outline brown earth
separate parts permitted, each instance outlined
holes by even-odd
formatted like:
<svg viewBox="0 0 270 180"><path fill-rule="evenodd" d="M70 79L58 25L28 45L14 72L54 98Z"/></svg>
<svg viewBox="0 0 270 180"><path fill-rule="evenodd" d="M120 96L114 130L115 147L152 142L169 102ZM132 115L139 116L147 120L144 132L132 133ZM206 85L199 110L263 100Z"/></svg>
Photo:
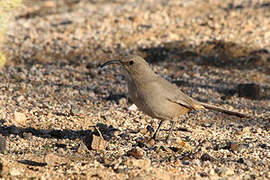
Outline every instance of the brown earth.
<svg viewBox="0 0 270 180"><path fill-rule="evenodd" d="M1 176L5 179L58 179L62 178L79 179L220 179L270 179L270 10L270 1L256 0L252 1L236 0L221 1L209 0L174 0L170 1L156 0L91 0L38 0L26 2L25 6L15 12L13 21L10 25L4 45L4 50L9 60L7 65L0 70L0 140ZM158 141L148 141L159 122L138 111L130 110L131 102L127 100L125 81L117 66L100 69L96 66L106 60L131 53L138 53L145 57L157 73L175 83L186 93L199 100L249 114L249 118L240 118L210 111L196 111L179 118L179 122L173 132L172 140L168 145L164 142L169 126L169 122L163 125Z"/></svg>

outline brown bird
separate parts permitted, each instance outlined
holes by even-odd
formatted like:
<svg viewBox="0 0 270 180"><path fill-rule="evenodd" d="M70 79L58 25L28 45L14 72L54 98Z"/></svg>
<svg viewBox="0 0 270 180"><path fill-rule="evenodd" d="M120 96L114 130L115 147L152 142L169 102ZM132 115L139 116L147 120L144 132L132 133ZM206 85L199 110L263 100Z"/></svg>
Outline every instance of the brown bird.
<svg viewBox="0 0 270 180"><path fill-rule="evenodd" d="M155 132L152 138L156 138L158 132L164 120L171 120L171 126L166 141L168 141L175 123L178 117L192 110L209 109L219 111L227 114L234 115L240 117L246 117L247 115L237 112L227 110L216 106L201 102L197 101L183 93L176 85L171 83L165 79L156 74L142 57L135 55L130 55L125 57L120 60L111 60L105 63L100 66L102 68L107 65L112 64L118 64L122 66L125 71L126 78L128 82L128 93L131 99L138 108L146 114L150 116L161 120L158 127Z"/></svg>

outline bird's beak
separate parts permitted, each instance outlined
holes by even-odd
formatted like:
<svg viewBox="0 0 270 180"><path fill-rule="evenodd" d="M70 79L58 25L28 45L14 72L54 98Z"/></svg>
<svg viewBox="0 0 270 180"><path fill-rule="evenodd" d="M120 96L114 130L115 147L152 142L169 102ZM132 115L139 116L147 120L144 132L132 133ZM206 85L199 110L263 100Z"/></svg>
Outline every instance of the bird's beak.
<svg viewBox="0 0 270 180"><path fill-rule="evenodd" d="M120 60L112 60L105 62L105 63L100 65L99 67L102 68L108 65L113 64L120 64L121 66L121 64Z"/></svg>

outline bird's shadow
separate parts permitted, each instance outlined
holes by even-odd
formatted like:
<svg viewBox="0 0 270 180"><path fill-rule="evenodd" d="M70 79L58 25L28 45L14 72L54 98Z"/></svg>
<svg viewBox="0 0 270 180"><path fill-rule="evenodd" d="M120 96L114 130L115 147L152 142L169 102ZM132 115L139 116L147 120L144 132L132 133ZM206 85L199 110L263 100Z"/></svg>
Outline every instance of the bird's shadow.
<svg viewBox="0 0 270 180"><path fill-rule="evenodd" d="M28 138L29 135L32 136L49 139L67 139L72 140L79 139L84 140L82 139L90 134L94 134L98 136L102 135L103 138L108 141L114 136L114 132L118 130L112 126L108 126L102 123L98 123L90 129L86 130L81 130L63 129L59 130L55 129L38 129L30 127L20 127L13 125L9 126L1 124L0 129L0 134L5 137L8 137L13 134L13 135L17 135L22 138Z"/></svg>

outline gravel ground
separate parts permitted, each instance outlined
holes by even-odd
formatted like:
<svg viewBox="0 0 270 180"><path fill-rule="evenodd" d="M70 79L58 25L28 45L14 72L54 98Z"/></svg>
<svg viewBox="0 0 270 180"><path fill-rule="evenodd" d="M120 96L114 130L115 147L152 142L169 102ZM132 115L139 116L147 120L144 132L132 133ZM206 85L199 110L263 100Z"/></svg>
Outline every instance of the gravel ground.
<svg viewBox="0 0 270 180"><path fill-rule="evenodd" d="M238 0L217 1L213 0L173 0L169 1L159 0L61 0L55 1L43 0L41 1L28 1L26 5L15 13L14 21L10 25L3 48L9 60L7 65L0 70L0 153L0 163L1 175L3 179L27 178L48 179L64 178L79 179L196 179L270 179L270 9L270 1L256 0L252 1ZM101 69L96 66L106 60L119 57L130 53L137 53L146 58L156 72L170 81L175 83L186 93L198 100L249 114L249 118L240 118L212 111L194 111L180 118L173 132L172 140L168 145L164 141L170 125L167 121L162 128L157 141L148 141L159 122L129 107L132 103L127 98L125 81L118 67L111 66Z"/></svg>

